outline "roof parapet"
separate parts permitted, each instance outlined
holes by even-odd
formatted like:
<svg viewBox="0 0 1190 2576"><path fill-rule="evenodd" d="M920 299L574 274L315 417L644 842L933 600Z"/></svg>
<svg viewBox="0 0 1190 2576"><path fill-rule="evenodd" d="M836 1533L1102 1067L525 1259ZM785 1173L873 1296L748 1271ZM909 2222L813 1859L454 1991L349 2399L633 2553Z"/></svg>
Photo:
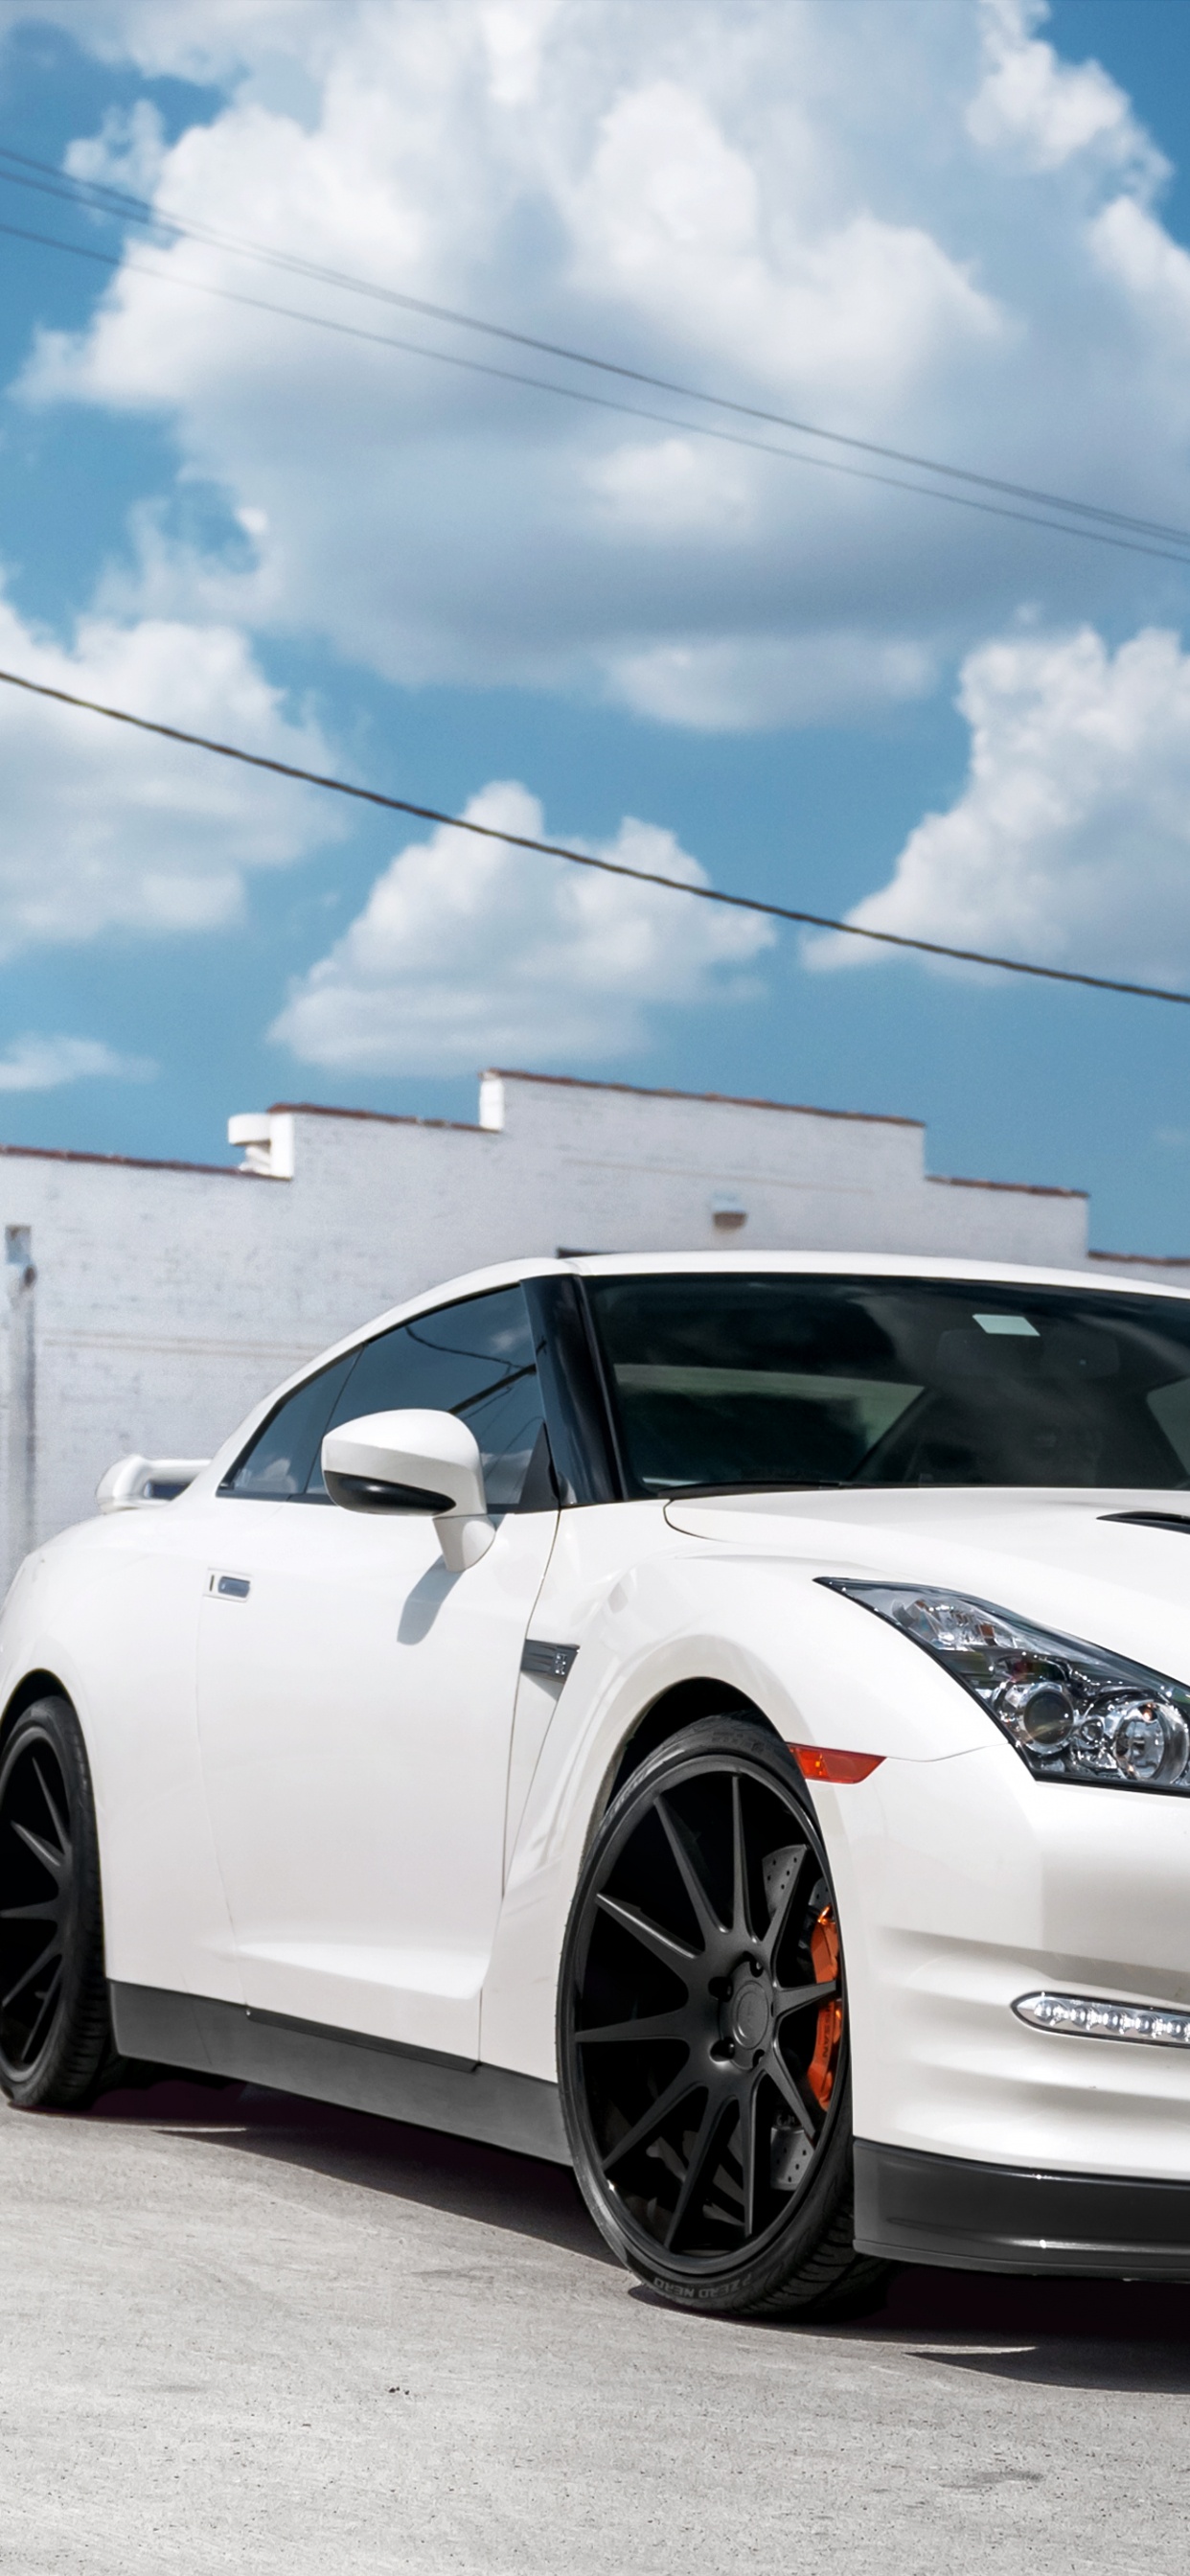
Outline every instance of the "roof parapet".
<svg viewBox="0 0 1190 2576"><path fill-rule="evenodd" d="M924 1130L924 1121L886 1113L871 1113L712 1092L698 1092L510 1068L486 1068L480 1078L480 1124L485 1125L482 1103L488 1085L498 1086L502 1097L504 1082L539 1085L559 1089L689 1103L701 1106L737 1108L859 1124Z"/></svg>

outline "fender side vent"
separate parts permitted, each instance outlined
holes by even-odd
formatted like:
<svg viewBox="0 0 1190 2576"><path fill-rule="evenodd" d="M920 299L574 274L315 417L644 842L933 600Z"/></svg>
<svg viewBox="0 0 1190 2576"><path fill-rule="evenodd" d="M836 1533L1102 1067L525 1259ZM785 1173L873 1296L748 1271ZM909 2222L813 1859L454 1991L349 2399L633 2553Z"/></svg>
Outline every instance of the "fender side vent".
<svg viewBox="0 0 1190 2576"><path fill-rule="evenodd" d="M528 1675L564 1682L573 1666L578 1650L577 1645L559 1644L535 1640L526 1640L521 1659L521 1671Z"/></svg>

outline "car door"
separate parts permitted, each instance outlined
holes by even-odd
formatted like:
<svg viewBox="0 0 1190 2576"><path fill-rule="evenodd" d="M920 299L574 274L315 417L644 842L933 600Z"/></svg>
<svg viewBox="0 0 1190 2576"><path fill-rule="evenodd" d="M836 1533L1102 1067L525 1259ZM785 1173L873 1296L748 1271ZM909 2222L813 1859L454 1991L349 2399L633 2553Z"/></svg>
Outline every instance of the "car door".
<svg viewBox="0 0 1190 2576"><path fill-rule="evenodd" d="M198 1703L201 1752L216 1841L249 2007L454 2056L477 2055L480 1995L502 1893L504 1829L511 1727L525 1631L552 1545L557 1518L526 1299L518 1286L448 1305L390 1330L305 1382L275 1413L232 1473L219 1505L218 1561L211 1564L200 1614ZM408 1407L446 1409L469 1423L479 1442L497 1535L486 1556L460 1576L447 1573L431 1517L416 1513L369 1516L334 1507L321 1480L320 1449L324 1430L364 1414Z"/></svg>

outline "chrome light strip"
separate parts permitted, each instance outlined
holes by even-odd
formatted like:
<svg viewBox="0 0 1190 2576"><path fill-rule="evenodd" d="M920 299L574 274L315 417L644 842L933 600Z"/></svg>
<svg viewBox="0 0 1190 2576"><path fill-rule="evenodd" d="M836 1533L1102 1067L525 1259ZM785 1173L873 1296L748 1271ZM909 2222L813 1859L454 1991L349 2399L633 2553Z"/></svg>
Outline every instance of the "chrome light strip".
<svg viewBox="0 0 1190 2576"><path fill-rule="evenodd" d="M1151 2006L1114 2003L1098 1999L1043 1991L1018 1998L1011 2009L1030 2026L1059 2033L1190 2049L1190 2013Z"/></svg>

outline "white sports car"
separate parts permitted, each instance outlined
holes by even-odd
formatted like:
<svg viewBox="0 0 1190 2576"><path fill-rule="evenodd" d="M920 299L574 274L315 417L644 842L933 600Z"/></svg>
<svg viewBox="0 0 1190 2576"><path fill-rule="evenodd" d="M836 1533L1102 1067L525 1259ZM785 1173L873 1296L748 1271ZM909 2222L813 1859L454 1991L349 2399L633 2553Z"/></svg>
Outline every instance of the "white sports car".
<svg viewBox="0 0 1190 2576"><path fill-rule="evenodd" d="M873 2300L889 2261L1190 2279L1190 1296L1057 1274L889 1258L691 1256L522 1263L453 1283L352 1336L261 1406L211 1463L123 1461L100 1486L101 1516L36 1551L17 1574L0 1628L0 2082L17 2105L72 2104L148 2065L247 2079L572 2163L596 2221L621 2258L666 2297L700 2307L835 2316Z"/></svg>

